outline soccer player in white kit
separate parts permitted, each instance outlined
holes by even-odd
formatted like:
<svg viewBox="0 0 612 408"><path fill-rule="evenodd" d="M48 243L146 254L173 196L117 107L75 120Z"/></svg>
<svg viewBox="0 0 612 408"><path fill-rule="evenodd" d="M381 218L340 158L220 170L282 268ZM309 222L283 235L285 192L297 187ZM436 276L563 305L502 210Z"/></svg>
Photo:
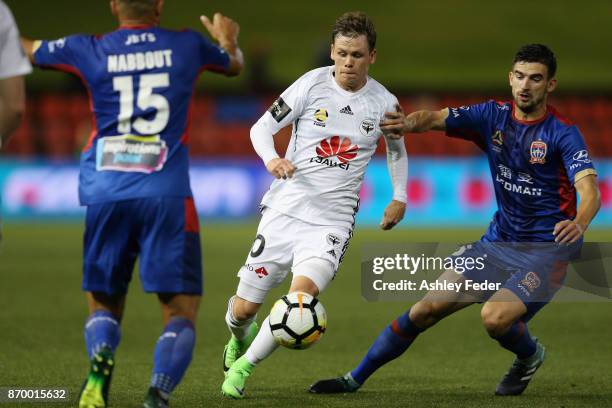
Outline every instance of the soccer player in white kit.
<svg viewBox="0 0 612 408"><path fill-rule="evenodd" d="M0 0L0 148L5 144L9 137L18 126L25 112L25 84L24 75L28 74L33 70L19 42L19 33L12 14L10 10L2 0ZM3 238L0 230L0 243Z"/></svg>
<svg viewBox="0 0 612 408"><path fill-rule="evenodd" d="M359 191L367 165L374 154L382 133L379 126L385 112L399 107L396 97L368 75L368 68L376 59L376 33L372 21L362 12L345 13L336 20L332 34L331 55L334 65L313 70L305 74L287 89L251 129L251 138L254 148L265 164L267 169L276 179L262 200L262 216L255 241L244 265L238 273L240 280L236 294L229 301L226 321L232 336L224 351L224 367L226 377L221 389L225 396L243 399L246 380L255 366L277 349L267 317L258 332L255 317L268 291L282 283L291 269L293 277L289 292L301 291L316 296L323 291L334 277L352 235L355 217L359 204ZM381 224L382 229L390 229L403 218L406 204L407 156L403 140L400 135L384 135L387 149L388 164L394 192L393 199L386 209ZM280 158L274 147L273 135L290 124L294 127L285 158Z"/></svg>
<svg viewBox="0 0 612 408"><path fill-rule="evenodd" d="M25 86L24 75L28 74L33 70L21 46L19 39L19 33L12 14L10 10L2 0L0 0L0 148L5 143L10 135L18 126L25 111Z"/></svg>

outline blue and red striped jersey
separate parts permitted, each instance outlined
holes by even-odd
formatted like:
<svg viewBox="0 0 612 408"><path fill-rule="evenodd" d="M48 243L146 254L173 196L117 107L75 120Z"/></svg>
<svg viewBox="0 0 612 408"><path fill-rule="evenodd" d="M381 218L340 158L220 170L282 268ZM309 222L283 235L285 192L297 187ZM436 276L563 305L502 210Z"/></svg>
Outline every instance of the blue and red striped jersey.
<svg viewBox="0 0 612 408"><path fill-rule="evenodd" d="M94 130L81 155L81 169L79 183L79 196L82 205L128 199L165 196L191 197L188 169L189 108L196 80L202 70L225 71L229 66L229 57L225 51L208 40L199 33L191 30L173 31L154 26L123 27L104 35L74 35L54 41L44 41L34 54L35 63L39 66L74 73L80 77L89 91L91 109L94 116Z"/></svg>
<svg viewBox="0 0 612 408"><path fill-rule="evenodd" d="M583 138L577 127L557 113L554 108L548 106L545 117L534 121L521 121L515 117L513 102L502 102L490 101L485 103L449 109L449 115L446 121L447 135L473 141L487 154L498 208L488 229L483 237L483 241L504 242L554 242L553 230L556 222L576 217L577 200L574 183L583 177L596 173Z"/></svg>

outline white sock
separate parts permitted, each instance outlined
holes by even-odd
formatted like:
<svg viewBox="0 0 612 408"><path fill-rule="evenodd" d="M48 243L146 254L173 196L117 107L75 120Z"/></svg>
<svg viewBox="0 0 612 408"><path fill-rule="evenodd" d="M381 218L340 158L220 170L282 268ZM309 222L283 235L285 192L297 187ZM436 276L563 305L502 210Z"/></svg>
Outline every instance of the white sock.
<svg viewBox="0 0 612 408"><path fill-rule="evenodd" d="M279 346L274 339L269 323L269 317L267 317L263 322L257 335L253 342L245 353L245 357L251 364L255 365L257 364L269 356Z"/></svg>
<svg viewBox="0 0 612 408"><path fill-rule="evenodd" d="M232 296L228 302L228 308L225 316L225 320L229 330L233 334L235 338L239 340L243 340L247 335L251 326L256 319L256 315L251 318L246 320L240 321L235 318L233 314L233 307L235 299L235 296Z"/></svg>

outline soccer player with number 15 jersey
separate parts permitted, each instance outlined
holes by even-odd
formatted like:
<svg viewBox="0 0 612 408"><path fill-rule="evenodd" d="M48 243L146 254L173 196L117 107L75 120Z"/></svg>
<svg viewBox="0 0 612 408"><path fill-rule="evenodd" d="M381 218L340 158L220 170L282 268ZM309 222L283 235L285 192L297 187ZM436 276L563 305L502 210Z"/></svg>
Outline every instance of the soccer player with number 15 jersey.
<svg viewBox="0 0 612 408"><path fill-rule="evenodd" d="M121 24L117 30L103 35L74 35L54 41L22 41L25 50L37 66L72 73L80 77L89 92L91 109L94 114L94 129L82 153L79 190L81 204L87 206L84 242L83 288L86 292L90 314L85 325L85 341L91 365L79 398L79 407L106 407L115 354L120 338L120 325L127 291L135 261L139 258L140 276L144 290L159 295L165 327L156 345L151 382L144 407L165 407L170 394L182 378L190 362L195 342L195 321L202 291L202 278L199 227L188 176L189 108L196 80L203 69L235 76L242 70L243 61L237 41L240 28L234 21L217 13L211 21L203 15L202 22L219 45L213 44L199 33L191 30L173 31L158 26L164 0L110 0L110 8Z"/></svg>

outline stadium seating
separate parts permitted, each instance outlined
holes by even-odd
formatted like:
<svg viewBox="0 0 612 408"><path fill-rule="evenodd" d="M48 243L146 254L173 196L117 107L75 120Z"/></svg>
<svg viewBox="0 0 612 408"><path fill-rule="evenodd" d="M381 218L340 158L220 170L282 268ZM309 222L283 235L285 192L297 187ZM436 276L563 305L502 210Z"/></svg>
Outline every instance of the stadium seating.
<svg viewBox="0 0 612 408"><path fill-rule="evenodd" d="M88 98L81 94L45 94L29 98L26 119L8 145L5 154L24 157L37 155L56 158L74 158L86 143L92 126ZM273 95L259 98L231 97L216 98L210 97L196 97L192 106L190 134L189 141L192 155L198 157L223 156L254 156L249 137L249 128L272 102ZM577 124L583 133L594 157L612 157L612 128L612 97L568 97L558 96L552 102L559 112ZM440 132L431 132L422 137L408 137L407 146L410 155L470 156L479 154L479 148L461 140L445 138ZM489 99L480 95L439 95L435 96L407 96L400 99L405 111L427 108L433 109L445 106L459 106ZM281 150L287 145L290 135L290 131L284 131L278 141L278 146ZM379 155L385 151L382 142L378 150Z"/></svg>

